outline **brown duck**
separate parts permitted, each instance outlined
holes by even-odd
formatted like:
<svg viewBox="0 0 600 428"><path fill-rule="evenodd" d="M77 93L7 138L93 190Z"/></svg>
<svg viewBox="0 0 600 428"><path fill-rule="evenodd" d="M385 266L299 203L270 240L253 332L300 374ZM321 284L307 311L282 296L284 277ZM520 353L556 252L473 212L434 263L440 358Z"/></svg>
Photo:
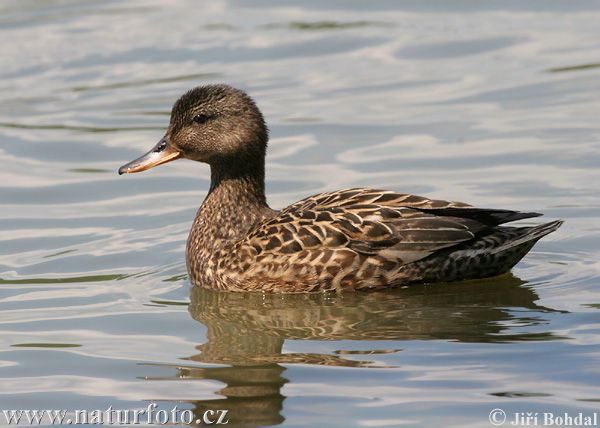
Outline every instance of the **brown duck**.
<svg viewBox="0 0 600 428"><path fill-rule="evenodd" d="M209 191L195 218L187 243L186 258L189 277L193 284L217 290L287 292L371 290L420 283L444 282L497 276L510 270L540 238L556 230L563 222L557 221L532 227L505 227L500 224L541 215L507 210L477 208L464 203L440 200L382 190L357 188L313 195L277 212L268 206L265 194L265 162L268 132L263 116L251 98L244 92L226 85L208 85L194 88L177 100L172 109L170 123L165 136L146 154L120 168L118 174L138 172L181 157L210 164L211 182Z"/></svg>

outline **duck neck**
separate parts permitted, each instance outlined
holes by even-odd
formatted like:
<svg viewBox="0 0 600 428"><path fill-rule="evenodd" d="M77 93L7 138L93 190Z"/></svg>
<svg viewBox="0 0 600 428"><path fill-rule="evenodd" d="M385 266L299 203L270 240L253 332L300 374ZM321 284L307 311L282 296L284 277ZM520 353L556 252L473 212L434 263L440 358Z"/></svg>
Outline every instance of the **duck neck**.
<svg viewBox="0 0 600 428"><path fill-rule="evenodd" d="M207 196L206 201L214 199L222 205L229 203L232 205L239 206L245 210L260 210L268 206L266 201L265 190L265 170L264 161L256 165L252 163L244 164L240 162L236 164L232 163L211 165L211 185Z"/></svg>
<svg viewBox="0 0 600 428"><path fill-rule="evenodd" d="M264 171L264 159L262 162L232 163L211 165L211 185L207 196L199 210L190 235L190 240L194 240L194 245L200 245L206 248L217 248L242 237L258 222L271 215L273 211L268 207L265 194Z"/></svg>

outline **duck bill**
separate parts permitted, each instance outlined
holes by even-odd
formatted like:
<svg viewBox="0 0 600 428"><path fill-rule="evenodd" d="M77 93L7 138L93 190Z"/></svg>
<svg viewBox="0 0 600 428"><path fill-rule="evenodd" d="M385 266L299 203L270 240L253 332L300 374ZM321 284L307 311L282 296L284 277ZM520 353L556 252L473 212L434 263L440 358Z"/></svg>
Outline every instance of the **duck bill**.
<svg viewBox="0 0 600 428"><path fill-rule="evenodd" d="M173 148L168 137L164 137L147 153L136 159L120 167L118 171L119 175L126 173L132 173L144 171L155 166L174 160L181 157L181 153Z"/></svg>

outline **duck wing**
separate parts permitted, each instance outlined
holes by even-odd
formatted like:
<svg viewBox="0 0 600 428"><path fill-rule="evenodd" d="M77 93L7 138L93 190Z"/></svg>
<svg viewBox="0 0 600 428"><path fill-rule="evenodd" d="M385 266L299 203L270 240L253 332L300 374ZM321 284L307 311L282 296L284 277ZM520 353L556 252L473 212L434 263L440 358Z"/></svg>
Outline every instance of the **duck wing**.
<svg viewBox="0 0 600 428"><path fill-rule="evenodd" d="M473 239L498 224L515 219L531 217L537 213L521 213L505 210L490 210L477 208L458 202L430 199L418 196L371 189L348 189L342 191L319 194L300 201L278 212L276 216L261 223L245 238L246 244L254 248L258 254L293 254L307 250L324 252L348 250L358 255L381 258L401 264L407 264L426 257L435 252Z"/></svg>

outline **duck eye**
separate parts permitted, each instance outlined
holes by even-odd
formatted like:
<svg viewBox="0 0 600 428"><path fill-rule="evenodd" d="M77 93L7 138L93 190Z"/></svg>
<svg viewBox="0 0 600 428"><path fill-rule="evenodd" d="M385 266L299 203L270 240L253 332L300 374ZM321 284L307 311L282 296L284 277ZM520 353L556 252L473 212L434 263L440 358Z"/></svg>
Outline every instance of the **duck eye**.
<svg viewBox="0 0 600 428"><path fill-rule="evenodd" d="M197 114L193 119L194 122L199 124L203 124L207 122L209 118L209 116L204 114Z"/></svg>
<svg viewBox="0 0 600 428"><path fill-rule="evenodd" d="M165 149L167 144L165 143L167 142L162 142L155 150L156 153L161 152Z"/></svg>

